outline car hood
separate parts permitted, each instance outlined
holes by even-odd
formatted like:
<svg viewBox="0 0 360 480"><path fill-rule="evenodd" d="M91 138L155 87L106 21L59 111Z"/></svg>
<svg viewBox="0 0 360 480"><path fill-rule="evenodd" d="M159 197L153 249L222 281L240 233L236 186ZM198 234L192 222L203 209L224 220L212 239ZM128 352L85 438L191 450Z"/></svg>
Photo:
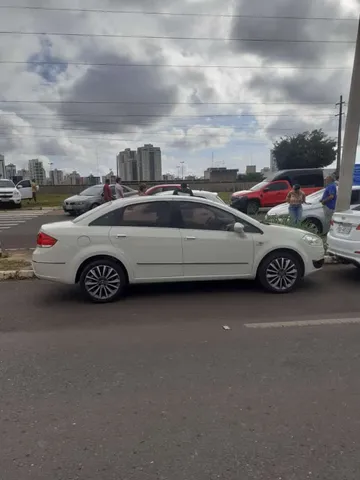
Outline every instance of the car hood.
<svg viewBox="0 0 360 480"><path fill-rule="evenodd" d="M95 198L92 196L87 196L76 195L69 197L65 199L65 202L83 202Z"/></svg>
<svg viewBox="0 0 360 480"><path fill-rule="evenodd" d="M4 188L0 188L0 193L14 193L15 191L19 191L15 188L6 188L2 187Z"/></svg>
<svg viewBox="0 0 360 480"><path fill-rule="evenodd" d="M284 203L270 209L267 214L268 215L286 215L288 212L289 205L288 203ZM321 202L317 202L313 204L303 204L303 211L307 211L316 210L322 208Z"/></svg>
<svg viewBox="0 0 360 480"><path fill-rule="evenodd" d="M232 195L232 197L243 196L247 194L254 193L250 190L243 190L235 192Z"/></svg>

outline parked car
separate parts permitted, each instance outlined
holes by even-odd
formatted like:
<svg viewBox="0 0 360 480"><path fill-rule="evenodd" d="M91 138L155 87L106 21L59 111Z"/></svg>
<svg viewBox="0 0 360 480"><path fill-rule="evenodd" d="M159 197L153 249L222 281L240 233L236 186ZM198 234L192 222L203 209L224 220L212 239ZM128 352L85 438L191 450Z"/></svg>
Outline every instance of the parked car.
<svg viewBox="0 0 360 480"><path fill-rule="evenodd" d="M193 194L195 197L204 198L215 202L225 204L225 202L220 198L216 192L205 191L201 190L192 190ZM156 194L156 196L166 196L173 195L173 191L164 191L166 192L161 192ZM184 194L179 193L180 196ZM189 196L187 195L185 194L185 196Z"/></svg>
<svg viewBox="0 0 360 480"><path fill-rule="evenodd" d="M73 216L76 216L97 207L103 203L103 191L104 185L100 184L89 187L80 193L80 194L72 196L63 201L63 208L64 212L68 213ZM122 185L125 197L137 195L138 192L125 185ZM115 200L115 185L110 185L113 197Z"/></svg>
<svg viewBox="0 0 360 480"><path fill-rule="evenodd" d="M21 204L22 198L20 192L16 187L14 183L10 180L4 179L0 179L0 206L14 206L21 209Z"/></svg>
<svg viewBox="0 0 360 480"><path fill-rule="evenodd" d="M322 169L294 169L292 170L285 170L277 172L270 178L261 182L250 189L236 192L231 196L231 206L249 215L256 214L260 208L265 208L272 207L284 203L288 193L295 184L299 184L306 195L316 192L324 187L324 175Z"/></svg>
<svg viewBox="0 0 360 480"><path fill-rule="evenodd" d="M145 195L154 195L163 192L169 191L173 191L177 188L179 188L182 186L179 184L163 184L161 185L153 186L148 188L145 193Z"/></svg>
<svg viewBox="0 0 360 480"><path fill-rule="evenodd" d="M326 221L325 219L323 206L320 202L323 196L324 189L319 191L306 197L306 204L303 205L302 218L302 223L316 233L321 234L327 233ZM282 219L286 220L289 218L288 209L288 204L284 203L269 210L265 218L271 221L271 217L276 217L281 220ZM351 209L355 208L360 205L360 186L352 186L351 205Z"/></svg>
<svg viewBox="0 0 360 480"><path fill-rule="evenodd" d="M32 189L31 180L27 179L25 179L17 183L16 187L20 192L22 200L27 199L29 200L32 199L33 194ZM39 192L39 188L38 184L36 188Z"/></svg>
<svg viewBox="0 0 360 480"><path fill-rule="evenodd" d="M327 251L329 255L336 257L344 263L350 263L360 268L360 204L352 209L341 212L335 212L332 218L330 229L327 238Z"/></svg>
<svg viewBox="0 0 360 480"><path fill-rule="evenodd" d="M36 277L66 284L78 284L89 299L99 303L109 302L121 296L127 284L237 279L259 279L264 288L274 293L286 293L295 289L303 277L321 268L324 261L324 249L322 240L316 235L297 229L276 225L265 225L223 204L199 197L169 196L134 197L106 203L71 221L46 224L42 226L37 238L37 247L33 254L33 266Z"/></svg>

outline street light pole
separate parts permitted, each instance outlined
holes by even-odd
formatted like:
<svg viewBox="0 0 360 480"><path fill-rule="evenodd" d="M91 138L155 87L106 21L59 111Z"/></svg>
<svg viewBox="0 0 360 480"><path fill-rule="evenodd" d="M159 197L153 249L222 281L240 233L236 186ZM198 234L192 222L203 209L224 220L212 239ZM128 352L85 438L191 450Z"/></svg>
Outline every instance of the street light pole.
<svg viewBox="0 0 360 480"><path fill-rule="evenodd" d="M350 203L353 180L353 173L355 162L359 135L360 119L360 18L359 18L354 61L350 90L343 147L342 161L340 167L339 189L336 207L336 211L342 211L350 208Z"/></svg>

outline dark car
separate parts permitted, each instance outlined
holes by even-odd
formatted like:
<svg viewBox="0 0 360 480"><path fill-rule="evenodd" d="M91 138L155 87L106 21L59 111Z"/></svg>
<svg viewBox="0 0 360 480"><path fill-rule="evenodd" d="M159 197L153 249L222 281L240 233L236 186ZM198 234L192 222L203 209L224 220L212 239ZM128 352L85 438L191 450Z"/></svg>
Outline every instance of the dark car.
<svg viewBox="0 0 360 480"><path fill-rule="evenodd" d="M103 193L104 185L100 184L89 187L79 194L68 198L63 202L63 208L65 212L73 216L79 215L100 205L103 201ZM122 185L125 197L133 196L139 194L136 190L124 185ZM115 200L115 185L110 185L113 197Z"/></svg>

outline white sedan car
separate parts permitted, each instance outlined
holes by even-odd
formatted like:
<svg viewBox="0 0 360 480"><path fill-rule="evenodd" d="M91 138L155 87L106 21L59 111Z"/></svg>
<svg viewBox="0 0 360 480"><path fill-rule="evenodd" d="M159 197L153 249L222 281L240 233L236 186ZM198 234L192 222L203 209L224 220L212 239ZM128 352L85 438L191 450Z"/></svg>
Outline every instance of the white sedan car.
<svg viewBox="0 0 360 480"><path fill-rule="evenodd" d="M217 203L226 204L221 198L218 194L217 192L213 192L202 190L192 190L194 198L195 197L202 198L210 200ZM160 192L154 195L159 196L169 196L173 195L173 191L163 191L165 192ZM189 195L185 193L183 195L180 191L177 196L182 196L189 197Z"/></svg>
<svg viewBox="0 0 360 480"><path fill-rule="evenodd" d="M306 197L306 204L303 205L302 216L302 223L309 229L315 233L321 234L323 233L327 233L328 225L326 221L323 206L320 202L323 196L324 188ZM266 216L267 220L271 221L271 217L274 217L288 219L290 214L288 212L289 206L286 202L270 209ZM360 205L360 186L352 186L351 205L351 209L355 208Z"/></svg>
<svg viewBox="0 0 360 480"><path fill-rule="evenodd" d="M330 230L327 236L328 252L331 255L336 257L346 263L351 263L360 268L360 206L341 212L335 212L332 218Z"/></svg>
<svg viewBox="0 0 360 480"><path fill-rule="evenodd" d="M69 284L79 284L89 299L99 303L109 302L119 297L127 284L159 282L170 282L236 279L259 279L263 286L270 291L278 293L290 292L297 286L303 277L321 268L324 261L324 249L322 240L317 236L304 231L283 226L262 224L226 205L200 198L171 195L136 197L106 203L71 221L46 224L41 227L37 241L37 247L33 254L33 267L37 278Z"/></svg>

